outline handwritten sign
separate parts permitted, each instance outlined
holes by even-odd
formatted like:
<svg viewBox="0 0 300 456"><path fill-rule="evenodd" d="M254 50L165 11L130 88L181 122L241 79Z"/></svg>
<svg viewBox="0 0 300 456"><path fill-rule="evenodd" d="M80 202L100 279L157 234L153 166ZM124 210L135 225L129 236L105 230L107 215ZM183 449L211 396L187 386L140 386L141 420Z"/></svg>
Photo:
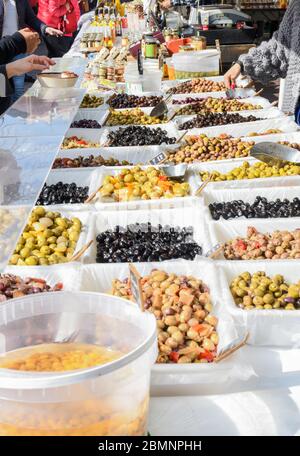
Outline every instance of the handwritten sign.
<svg viewBox="0 0 300 456"><path fill-rule="evenodd" d="M149 160L149 164L152 165L157 165L162 163L167 160L168 157L164 152L160 152L160 153L153 158L154 159Z"/></svg>
<svg viewBox="0 0 300 456"><path fill-rule="evenodd" d="M129 264L131 287L132 294L135 301L139 306L142 311L144 311L145 310L144 305L144 301L142 292L141 281L141 277L137 270L133 264Z"/></svg>

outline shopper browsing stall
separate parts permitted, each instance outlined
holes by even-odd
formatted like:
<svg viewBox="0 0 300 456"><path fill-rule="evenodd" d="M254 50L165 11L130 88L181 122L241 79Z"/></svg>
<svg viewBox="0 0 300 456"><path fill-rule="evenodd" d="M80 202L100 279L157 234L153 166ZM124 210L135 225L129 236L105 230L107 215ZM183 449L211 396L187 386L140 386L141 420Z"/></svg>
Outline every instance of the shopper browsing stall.
<svg viewBox="0 0 300 456"><path fill-rule="evenodd" d="M256 48L252 48L247 54L241 55L238 60L225 75L225 83L227 88L231 88L240 74L248 75L254 80L259 81L266 84L273 80L280 78L286 78L285 92L282 109L285 112L294 111L297 123L300 123L299 103L300 83L300 47L299 32L300 0L292 0L286 12L279 29L269 41L263 43Z"/></svg>

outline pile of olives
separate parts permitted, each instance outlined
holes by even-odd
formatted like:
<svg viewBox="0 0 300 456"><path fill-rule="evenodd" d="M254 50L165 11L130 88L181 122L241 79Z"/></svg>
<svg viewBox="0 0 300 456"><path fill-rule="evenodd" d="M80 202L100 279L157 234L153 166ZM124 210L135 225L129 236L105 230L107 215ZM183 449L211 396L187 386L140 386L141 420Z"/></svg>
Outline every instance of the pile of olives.
<svg viewBox="0 0 300 456"><path fill-rule="evenodd" d="M107 103L114 109L122 109L140 107L153 107L157 105L161 100L162 102L162 97L156 96L143 96L129 95L125 93L120 94L115 94L109 99Z"/></svg>
<svg viewBox="0 0 300 456"><path fill-rule="evenodd" d="M117 226L112 230L108 230L102 233L97 236L97 250L96 263L138 262L163 261L171 259L181 258L189 260L193 260L195 256L202 254L202 249L193 239L193 227L185 227L183 228L158 225L154 226L150 223L137 223L130 224L125 227Z"/></svg>
<svg viewBox="0 0 300 456"><path fill-rule="evenodd" d="M282 167L278 166L270 166L265 163L261 162L255 162L252 166L246 161L239 167L234 168L230 171L226 173L221 173L215 170L210 172L205 172L207 171L200 172L201 179L204 181L209 179L212 181L223 181L240 180L247 179L264 178L285 176L300 175L300 166L296 165L288 164Z"/></svg>
<svg viewBox="0 0 300 456"><path fill-rule="evenodd" d="M43 205L66 204L70 204L83 203L87 199L89 187L87 186L83 187L77 186L74 182L70 184L65 184L62 182L58 182L58 183L50 185L45 184L42 190L36 203L36 205Z"/></svg>
<svg viewBox="0 0 300 456"><path fill-rule="evenodd" d="M245 238L239 237L229 241L224 244L224 257L229 260L261 260L294 259L300 259L300 229L292 231L285 230L281 231L278 230L271 233L260 233L255 227L248 227L247 231L247 235Z"/></svg>
<svg viewBox="0 0 300 456"><path fill-rule="evenodd" d="M300 217L300 198L296 197L291 201L287 199L271 201L264 197L257 196L252 204L240 200L236 200L227 202L217 202L209 204L209 209L214 220L218 220L222 217L226 220L235 218L244 217L248 219L251 218L277 218Z"/></svg>
<svg viewBox="0 0 300 456"><path fill-rule="evenodd" d="M178 149L168 152L168 160L176 164L179 163L191 163L199 161L203 162L208 161L227 159L246 157L249 156L249 152L254 143L249 141L250 142L243 141L239 138L232 138L224 136L222 137L216 137L210 138L203 134L198 136L188 136L185 140L187 144L183 145Z"/></svg>
<svg viewBox="0 0 300 456"><path fill-rule="evenodd" d="M168 120L164 119L161 119L157 117L152 117L146 114L139 108L125 110L123 111L111 110L108 119L106 123L107 126L128 125L151 125L164 123Z"/></svg>
<svg viewBox="0 0 300 456"><path fill-rule="evenodd" d="M177 115L184 115L199 114L208 112L217 113L240 111L249 110L253 110L262 109L262 106L244 102L241 102L235 99L230 100L226 99L218 98L208 98L199 101L199 102L188 105L181 108L177 111Z"/></svg>
<svg viewBox="0 0 300 456"><path fill-rule="evenodd" d="M167 131L160 128L160 127L151 129L144 126L130 126L126 128L119 128L118 130L110 132L108 135L108 141L107 145L112 147L125 146L141 146L150 145L173 144L177 141L175 137L168 137Z"/></svg>
<svg viewBox="0 0 300 456"><path fill-rule="evenodd" d="M81 103L80 108L97 108L103 104L104 103L104 99L103 98L92 95L86 94L83 99Z"/></svg>
<svg viewBox="0 0 300 456"><path fill-rule="evenodd" d="M153 167L149 167L144 169L138 166L131 169L123 169L118 175L109 175L104 177L103 184L100 190L101 197L111 197L116 201L128 201L136 199L140 199L144 200L164 198L184 197L189 194L189 183L183 183L173 182L161 171Z"/></svg>
<svg viewBox="0 0 300 456"><path fill-rule="evenodd" d="M253 274L246 272L242 273L231 282L230 289L236 305L241 308L246 310L259 309L275 309L296 310L300 310L300 279L298 283L289 285L282 275L278 274L273 277L268 277L265 272L260 271Z"/></svg>
<svg viewBox="0 0 300 456"><path fill-rule="evenodd" d="M224 82L215 82L211 80L202 78L196 78L189 81L186 81L175 86L169 89L167 93L178 94L185 94L207 92L225 91L226 89Z"/></svg>
<svg viewBox="0 0 300 456"><path fill-rule="evenodd" d="M64 217L58 212L46 211L45 208L40 206L35 208L30 215L28 222L18 242L13 255L10 260L10 264L23 266L30 265L47 265L66 262L70 260L74 253L81 230L81 222L78 218L74 217L70 219Z"/></svg>
<svg viewBox="0 0 300 456"><path fill-rule="evenodd" d="M107 159L100 155L97 156L91 155L85 157L79 156L73 159L68 157L56 158L53 165L53 168L84 168L88 167L113 166L123 166L134 165L126 160L120 161L115 158L111 157Z"/></svg>
<svg viewBox="0 0 300 456"><path fill-rule="evenodd" d="M198 115L192 119L185 122L181 124L179 124L178 129L181 130L186 130L194 128L201 128L213 126L232 124L248 122L256 121L260 119L252 115L247 116L243 116L237 113L223 113L225 114L218 113L214 113L210 112L203 115Z"/></svg>

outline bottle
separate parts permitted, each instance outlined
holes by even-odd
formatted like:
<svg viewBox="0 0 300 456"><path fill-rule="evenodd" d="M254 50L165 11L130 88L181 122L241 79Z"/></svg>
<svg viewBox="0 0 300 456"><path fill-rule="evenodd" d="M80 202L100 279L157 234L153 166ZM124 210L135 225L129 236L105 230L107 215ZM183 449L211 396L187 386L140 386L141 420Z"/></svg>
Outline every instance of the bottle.
<svg viewBox="0 0 300 456"><path fill-rule="evenodd" d="M113 44L115 42L116 34L116 20L114 8L111 8L110 10L110 14L109 23L110 33L112 40Z"/></svg>
<svg viewBox="0 0 300 456"><path fill-rule="evenodd" d="M122 28L121 17L119 13L117 14L116 23L116 36L122 36Z"/></svg>

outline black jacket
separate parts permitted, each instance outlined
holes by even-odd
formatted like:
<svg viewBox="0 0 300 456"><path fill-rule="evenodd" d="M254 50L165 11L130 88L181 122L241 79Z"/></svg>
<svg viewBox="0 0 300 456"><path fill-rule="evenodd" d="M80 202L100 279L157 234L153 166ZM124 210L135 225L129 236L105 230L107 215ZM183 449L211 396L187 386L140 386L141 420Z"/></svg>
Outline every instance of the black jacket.
<svg viewBox="0 0 300 456"><path fill-rule="evenodd" d="M10 101L9 96L13 93L13 89L7 77L6 70L6 63L10 62L14 57L18 55L26 52L26 42L23 36L18 32L17 32L11 36L3 37L5 38L0 39L0 73L5 79L5 97L3 97L4 94L0 93L0 115L9 107Z"/></svg>
<svg viewBox="0 0 300 456"><path fill-rule="evenodd" d="M16 7L18 15L18 20L19 30L27 27L31 28L40 34L44 34L45 30L47 26L37 18L30 5L28 0L15 0L16 4ZM6 0L0 0L0 39L2 36L3 31L4 13L4 7L3 2Z"/></svg>

